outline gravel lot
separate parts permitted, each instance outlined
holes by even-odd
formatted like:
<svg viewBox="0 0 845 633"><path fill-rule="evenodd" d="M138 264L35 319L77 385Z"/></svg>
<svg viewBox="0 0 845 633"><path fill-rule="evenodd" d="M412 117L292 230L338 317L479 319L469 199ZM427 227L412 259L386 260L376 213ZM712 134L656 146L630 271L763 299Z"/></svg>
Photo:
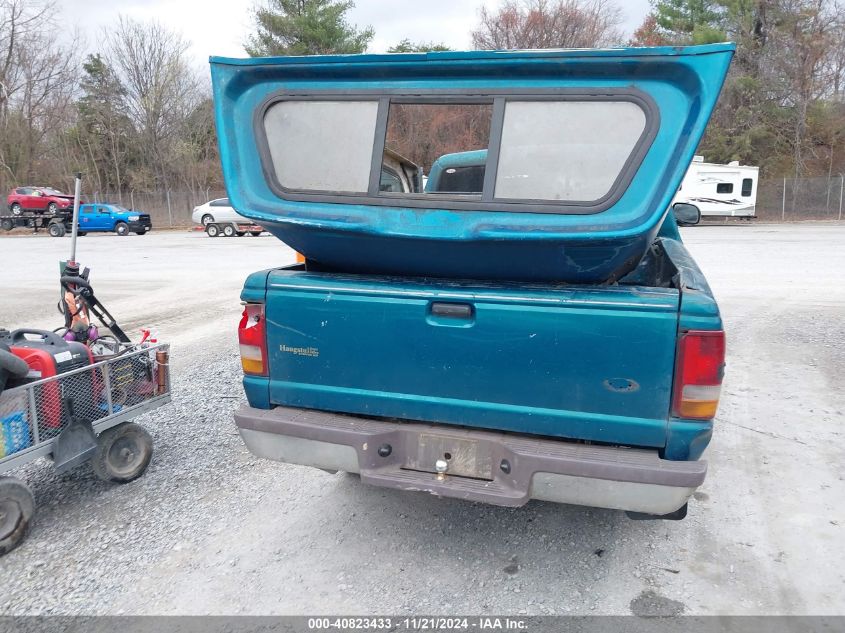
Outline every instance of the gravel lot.
<svg viewBox="0 0 845 633"><path fill-rule="evenodd" d="M28 541L0 562L1 614L187 614L454 613L543 614L845 614L845 456L843 449L845 426L845 227L829 225L736 225L695 227L683 234L721 303L729 339L728 371L714 440L706 455L711 469L684 522L632 522L618 512L534 502L514 510L362 486L356 477L255 460L238 439L230 414L241 398L234 332L239 311L237 294L247 272L291 262L292 252L271 237L210 240L198 234L156 233L143 237L87 236L80 241L79 258L93 269L93 285L106 305L132 330L151 323L174 345L175 402L139 421L153 433L157 450L146 476L125 486L103 484L84 468L59 478L43 460L16 472L32 486L40 509ZM23 236L0 239L6 270L1 282L0 326L56 326L56 260L67 256L68 240Z"/></svg>

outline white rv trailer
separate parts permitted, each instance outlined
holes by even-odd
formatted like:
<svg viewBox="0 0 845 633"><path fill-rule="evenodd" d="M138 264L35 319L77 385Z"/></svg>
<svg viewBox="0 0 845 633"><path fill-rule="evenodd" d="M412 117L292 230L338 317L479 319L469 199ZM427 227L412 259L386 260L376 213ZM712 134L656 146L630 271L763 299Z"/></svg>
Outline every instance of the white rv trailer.
<svg viewBox="0 0 845 633"><path fill-rule="evenodd" d="M692 204L699 208L702 216L722 216L751 218L756 217L756 204L759 168L751 166L742 166L736 161L725 165L705 163L702 156L695 156L673 201Z"/></svg>

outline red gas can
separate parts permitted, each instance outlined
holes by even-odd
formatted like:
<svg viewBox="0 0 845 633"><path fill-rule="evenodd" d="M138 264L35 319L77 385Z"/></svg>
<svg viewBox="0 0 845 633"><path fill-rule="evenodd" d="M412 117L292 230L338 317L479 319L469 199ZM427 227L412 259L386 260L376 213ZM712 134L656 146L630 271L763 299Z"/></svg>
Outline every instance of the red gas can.
<svg viewBox="0 0 845 633"><path fill-rule="evenodd" d="M66 341L57 334L48 331L29 329L21 329L11 332L7 341L13 354L26 361L31 370L24 379L16 379L7 388L60 375L73 370L93 364L94 360L89 348L80 343ZM62 403L62 398L72 398L77 416L83 412L96 411L96 406L98 388L92 372L81 372L58 381L51 382L36 388L36 403L38 414L39 426L49 431L61 428L66 415Z"/></svg>

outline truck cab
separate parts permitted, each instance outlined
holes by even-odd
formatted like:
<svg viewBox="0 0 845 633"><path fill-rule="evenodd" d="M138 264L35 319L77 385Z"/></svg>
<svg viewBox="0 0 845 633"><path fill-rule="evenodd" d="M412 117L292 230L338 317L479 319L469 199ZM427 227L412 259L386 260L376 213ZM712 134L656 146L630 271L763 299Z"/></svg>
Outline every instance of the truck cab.
<svg viewBox="0 0 845 633"><path fill-rule="evenodd" d="M441 53L234 60L212 58L216 118L225 180L233 205L304 256L303 263L254 272L240 294L245 307L238 331L247 403L235 413L235 423L249 451L264 458L359 474L365 484L516 507L535 499L624 510L638 517L683 518L689 498L706 476L704 452L713 432L725 360L725 337L717 303L703 275L683 244L678 226L699 221L697 208L671 204L718 97L735 47L726 45L644 49Z"/></svg>
<svg viewBox="0 0 845 633"><path fill-rule="evenodd" d="M79 231L82 235L92 232L113 232L119 235L127 235L132 232L138 235L144 235L153 228L149 214L127 209L119 205L104 203L80 204L79 213Z"/></svg>
<svg viewBox="0 0 845 633"><path fill-rule="evenodd" d="M477 193L482 191L488 154L487 149L448 154L441 156L435 161L427 178L425 188L426 192L455 193Z"/></svg>

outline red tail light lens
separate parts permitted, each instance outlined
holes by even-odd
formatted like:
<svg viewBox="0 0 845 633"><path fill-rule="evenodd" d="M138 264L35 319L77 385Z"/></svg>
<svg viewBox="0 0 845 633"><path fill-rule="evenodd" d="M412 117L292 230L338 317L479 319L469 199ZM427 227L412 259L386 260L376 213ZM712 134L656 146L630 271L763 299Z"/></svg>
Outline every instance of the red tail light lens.
<svg viewBox="0 0 845 633"><path fill-rule="evenodd" d="M238 329L238 334L242 367L245 374L264 376L268 375L268 366L264 304L250 303L245 306Z"/></svg>
<svg viewBox="0 0 845 633"><path fill-rule="evenodd" d="M711 419L715 416L718 405L725 364L725 337L723 331L693 331L682 334L679 343L676 363L672 413L677 417L696 419Z"/></svg>

